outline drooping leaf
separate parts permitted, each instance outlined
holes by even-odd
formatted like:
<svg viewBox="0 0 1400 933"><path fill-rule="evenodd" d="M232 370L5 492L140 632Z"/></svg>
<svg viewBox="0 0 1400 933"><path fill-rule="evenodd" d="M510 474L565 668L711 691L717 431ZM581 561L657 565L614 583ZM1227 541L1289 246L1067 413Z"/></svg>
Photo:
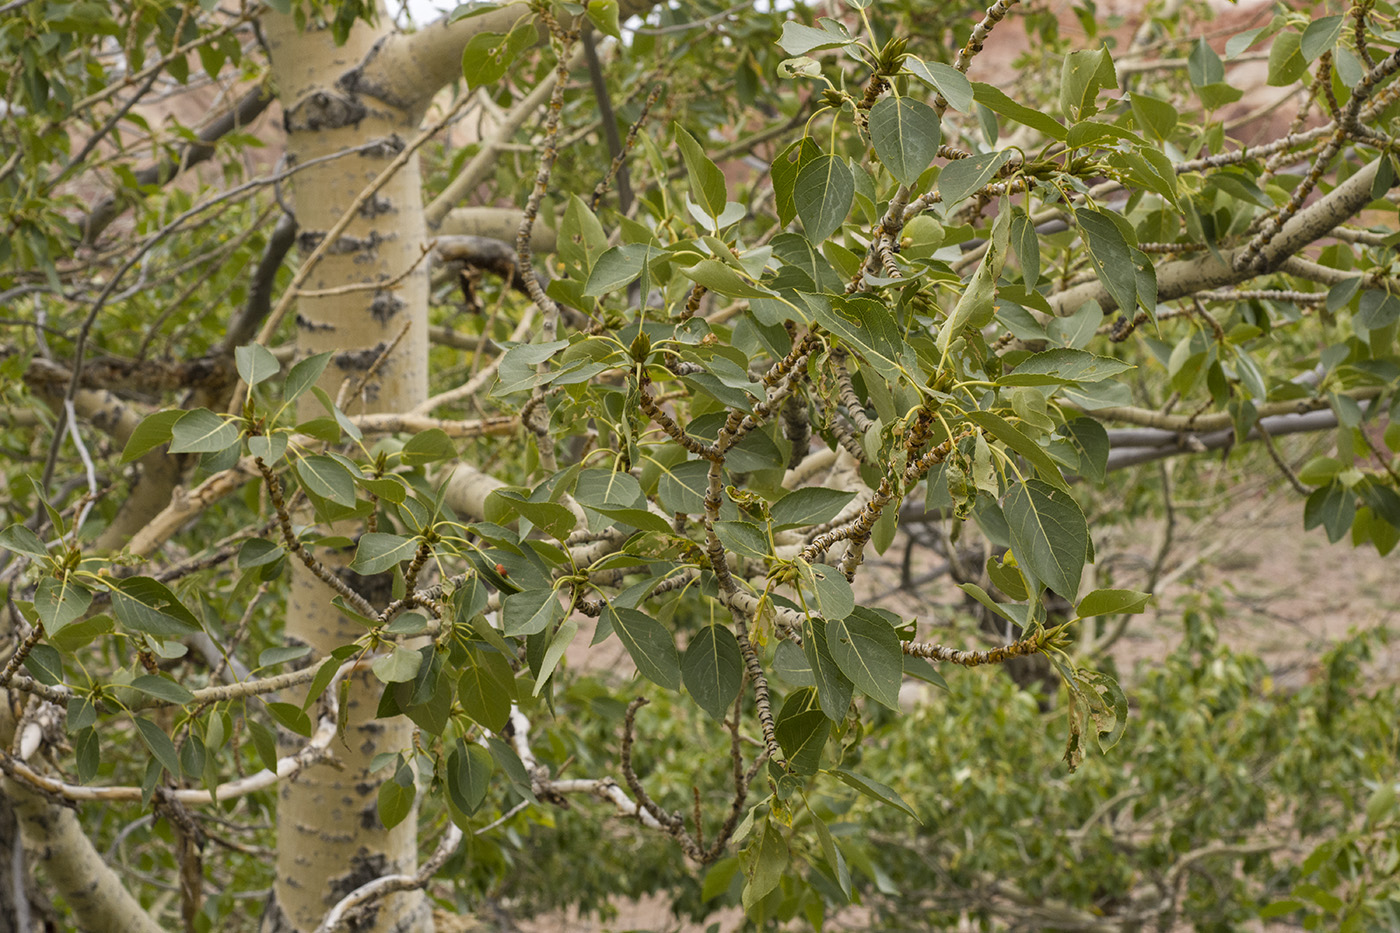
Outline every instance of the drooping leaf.
<svg viewBox="0 0 1400 933"><path fill-rule="evenodd" d="M834 519L855 496L854 491L829 489L820 487L805 487L790 492L773 504L770 513L775 530L819 524Z"/></svg>
<svg viewBox="0 0 1400 933"><path fill-rule="evenodd" d="M1069 493L1041 481L1033 479L1012 486L1003 503L1003 510L1010 528L1013 548L1020 566L1028 570L1058 594L1072 601L1076 600L1089 545L1087 522L1077 503Z"/></svg>
<svg viewBox="0 0 1400 933"><path fill-rule="evenodd" d="M869 112L869 128L872 144L881 162L901 184L912 186L937 154L941 140L941 128L937 114L926 104L907 97L886 97L876 102Z"/></svg>
<svg viewBox="0 0 1400 933"><path fill-rule="evenodd" d="M686 649L682 663L682 673L685 686L698 705L717 721L723 721L739 692L743 677L743 660L738 642L733 633L723 626L712 624L703 627L693 635Z"/></svg>
<svg viewBox="0 0 1400 933"><path fill-rule="evenodd" d="M826 631L827 646L842 672L864 693L888 708L897 711L900 685L903 677L902 649L898 636L888 622L870 610L858 607L845 618L829 621Z"/></svg>
<svg viewBox="0 0 1400 933"><path fill-rule="evenodd" d="M672 636L660 622L635 609L615 608L610 604L604 608L604 616L611 624L642 675L667 690L679 690L682 682L680 660Z"/></svg>
<svg viewBox="0 0 1400 933"><path fill-rule="evenodd" d="M803 625L803 652L811 669L822 710L829 719L840 722L845 718L853 695L854 685L837 664L830 650L827 639L828 625L817 619L808 619Z"/></svg>
<svg viewBox="0 0 1400 933"><path fill-rule="evenodd" d="M775 729L776 737L787 759L789 769L798 774L814 774L819 770L823 748L830 733L832 724L821 709L815 689L809 687L795 691L787 697L776 718Z"/></svg>
<svg viewBox="0 0 1400 933"><path fill-rule="evenodd" d="M703 149L691 134L678 124L675 124L675 138L685 163L693 200L713 218L719 217L726 209L726 186L723 173L705 154Z"/></svg>
<svg viewBox="0 0 1400 933"><path fill-rule="evenodd" d="M798 173L794 188L794 205L810 243L819 244L827 239L840 228L849 213L855 193L854 177L845 161L831 155L822 155L804 164Z"/></svg>
<svg viewBox="0 0 1400 933"><path fill-rule="evenodd" d="M1153 594L1127 589L1098 589L1086 594L1077 607L1077 614L1082 618L1087 618L1118 613L1137 613L1142 611Z"/></svg>
<svg viewBox="0 0 1400 933"><path fill-rule="evenodd" d="M917 821L922 822L916 811L891 787L873 779L856 773L845 768L837 768L830 772L843 782L866 796L900 810L906 813Z"/></svg>
<svg viewBox="0 0 1400 933"><path fill-rule="evenodd" d="M511 705L516 699L514 675L506 658L494 650L478 649L471 652L459 678L458 697L464 711L474 720L493 731L501 731L509 719Z"/></svg>

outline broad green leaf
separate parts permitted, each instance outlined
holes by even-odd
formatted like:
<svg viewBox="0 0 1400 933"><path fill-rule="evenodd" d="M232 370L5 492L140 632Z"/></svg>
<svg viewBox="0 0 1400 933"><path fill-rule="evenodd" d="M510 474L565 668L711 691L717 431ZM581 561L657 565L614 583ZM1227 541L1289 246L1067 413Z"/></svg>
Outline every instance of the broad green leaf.
<svg viewBox="0 0 1400 933"><path fill-rule="evenodd" d="M1175 128L1179 118L1177 110L1170 102L1134 91L1131 95L1131 105L1133 116L1139 130L1160 141L1167 139Z"/></svg>
<svg viewBox="0 0 1400 933"><path fill-rule="evenodd" d="M776 737L786 757L789 769L797 774L815 774L820 768L822 753L833 724L824 714L819 704L816 689L808 687L795 691L787 697L776 718L775 729Z"/></svg>
<svg viewBox="0 0 1400 933"><path fill-rule="evenodd" d="M200 632L202 628L196 618L162 582L146 577L132 577L120 581L111 592L113 609L119 622L129 630L160 637L181 637Z"/></svg>
<svg viewBox="0 0 1400 933"><path fill-rule="evenodd" d="M304 359L292 366L284 385L283 398L287 403L296 399L318 381L333 353L325 352Z"/></svg>
<svg viewBox="0 0 1400 933"><path fill-rule="evenodd" d="M746 881L741 900L746 910L755 905L776 887L787 870L790 856L788 846L780 830L769 817L764 819L763 827L744 850L742 856Z"/></svg>
<svg viewBox="0 0 1400 933"><path fill-rule="evenodd" d="M143 742L155 758L167 771L176 776L180 774L179 758L173 743L167 734L157 725L143 718L135 717L134 722Z"/></svg>
<svg viewBox="0 0 1400 933"><path fill-rule="evenodd" d="M481 806L489 789L491 777L494 771L494 762L489 751L474 743L467 743L459 739L447 759L447 788L451 802L462 814L470 816Z"/></svg>
<svg viewBox="0 0 1400 933"><path fill-rule="evenodd" d="M29 527L19 524L12 524L0 532L0 546L12 552L36 559L43 559L48 557L47 549L43 541Z"/></svg>
<svg viewBox="0 0 1400 933"><path fill-rule="evenodd" d="M938 116L930 106L907 97L886 97L879 100L872 108L869 115L869 130L873 147L881 162L901 184L913 186L937 154L941 140L941 129Z"/></svg>
<svg viewBox="0 0 1400 933"><path fill-rule="evenodd" d="M969 113L974 98L972 85L965 75L952 66L939 62L925 62L910 55L905 61L905 67L913 75L939 92L953 109L962 113Z"/></svg>
<svg viewBox="0 0 1400 933"><path fill-rule="evenodd" d="M1042 447L1007 421L990 412L978 411L970 411L965 414L967 419L987 431L1014 451L1020 454L1035 466L1041 478L1055 486L1067 491L1068 487L1054 462Z"/></svg>
<svg viewBox="0 0 1400 933"><path fill-rule="evenodd" d="M123 451L121 460L124 464L138 459L157 447L171 441L173 425L182 418L185 412L176 409L155 412L145 417L133 431Z"/></svg>
<svg viewBox="0 0 1400 933"><path fill-rule="evenodd" d="M1076 611L1079 617L1084 618L1120 613L1139 613L1144 609L1153 594L1126 589L1098 589L1086 594L1079 604Z"/></svg>
<svg viewBox="0 0 1400 933"><path fill-rule="evenodd" d="M766 298L776 296L775 292L748 282L729 266L717 260L706 259L682 271L685 276L708 289L726 297L737 298Z"/></svg>
<svg viewBox="0 0 1400 933"><path fill-rule="evenodd" d="M270 436L253 436L248 438L248 450L250 455L262 460L264 464L271 466L279 462L289 446L287 434L279 432Z"/></svg>
<svg viewBox="0 0 1400 933"><path fill-rule="evenodd" d="M1089 545L1087 522L1077 503L1069 493L1039 480L1032 479L1012 486L1003 503L1003 510L1009 526L1013 549L1019 565L1029 571L1059 595L1072 601L1076 599Z"/></svg>
<svg viewBox="0 0 1400 933"><path fill-rule="evenodd" d="M370 532L362 535L358 543L355 556L349 568L360 574L365 575L380 573L393 567L403 561L412 559L418 548L418 539L380 532Z"/></svg>
<svg viewBox="0 0 1400 933"><path fill-rule="evenodd" d="M1118 308L1130 314L1137 304L1136 278L1137 274L1129 246L1116 224L1101 212L1087 209L1075 210L1076 222L1084 233L1092 265Z"/></svg>
<svg viewBox="0 0 1400 933"><path fill-rule="evenodd" d="M804 56L811 52L844 47L850 45L853 40L845 26L835 20L822 17L819 21L820 28L815 28L790 20L783 23L782 35L777 44L790 56Z"/></svg>
<svg viewBox="0 0 1400 933"><path fill-rule="evenodd" d="M667 512L688 514L701 512L708 481L709 463L703 460L691 460L675 465L662 474L658 486L657 496L662 506Z"/></svg>
<svg viewBox="0 0 1400 933"><path fill-rule="evenodd" d="M134 679L130 685L134 689L153 697L178 705L182 705L194 702L195 697L188 689L167 677L151 674L145 674Z"/></svg>
<svg viewBox="0 0 1400 933"><path fill-rule="evenodd" d="M972 85L975 100L994 112L1037 130L1055 140L1064 141L1067 137L1067 130L1065 126L1046 114L1014 101L998 88L992 85L974 81Z"/></svg>
<svg viewBox="0 0 1400 933"><path fill-rule="evenodd" d="M418 673L423 659L420 652L398 644L387 654L382 655L375 659L371 665L374 675L385 684L404 683L414 680Z"/></svg>
<svg viewBox="0 0 1400 933"><path fill-rule="evenodd" d="M354 476L341 462L327 455L316 454L304 458L295 464L296 473L308 492L341 505L354 506L356 499Z"/></svg>
<svg viewBox="0 0 1400 933"><path fill-rule="evenodd" d="M1188 58L1188 76L1192 85L1199 87L1221 83L1225 80L1225 75L1223 63L1204 37L1200 37L1193 46Z"/></svg>
<svg viewBox="0 0 1400 933"><path fill-rule="evenodd" d="M840 228L849 213L855 193L854 176L844 160L830 155L822 155L804 164L798 173L794 187L794 206L810 242L818 244L827 239Z"/></svg>
<svg viewBox="0 0 1400 933"><path fill-rule="evenodd" d="M851 612L855 605L853 590L844 573L837 568L826 565L817 564L811 566L813 596L816 604L816 608L825 620L832 621L846 618Z"/></svg>
<svg viewBox="0 0 1400 933"><path fill-rule="evenodd" d="M1296 83L1307 71L1308 62L1303 56L1301 50L1301 35L1290 30L1285 30L1276 35L1270 47L1267 82L1270 86L1283 87Z"/></svg>
<svg viewBox="0 0 1400 933"><path fill-rule="evenodd" d="M462 74L470 90L494 84L504 76L513 62L521 53L535 44L537 36L533 22L527 20L519 23L507 34L484 32L476 34L465 45L462 56Z"/></svg>
<svg viewBox="0 0 1400 933"><path fill-rule="evenodd" d="M610 248L599 256L593 266L582 294L587 297L602 297L618 292L641 276L648 263L659 260L665 255L662 250L649 244L633 243Z"/></svg>
<svg viewBox="0 0 1400 933"><path fill-rule="evenodd" d="M958 204L991 181L1010 158L1010 153L998 151L977 155L951 162L942 169L938 178L938 189L945 212Z"/></svg>
<svg viewBox="0 0 1400 933"><path fill-rule="evenodd" d="M512 514L527 520L544 532L561 541L567 537L577 523L577 515L559 502L533 501L516 489L497 489L487 497L486 506L488 520L500 523L506 522Z"/></svg>
<svg viewBox="0 0 1400 933"><path fill-rule="evenodd" d="M401 451L402 462L406 465L413 466L453 459L457 456L457 450L451 438L446 432L435 427L416 434L406 442Z"/></svg>
<svg viewBox="0 0 1400 933"><path fill-rule="evenodd" d="M474 720L492 731L500 731L508 723L511 704L516 700L514 675L507 659L497 652L487 649L478 649L470 652L458 682L458 697L464 711Z"/></svg>
<svg viewBox="0 0 1400 933"><path fill-rule="evenodd" d="M642 675L667 690L679 690L682 682L679 657L672 636L661 623L637 610L624 608L614 609L609 603L604 610L604 616L611 624Z"/></svg>
<svg viewBox="0 0 1400 933"><path fill-rule="evenodd" d="M538 696L564 656L566 651L578 633L579 628L578 623L571 619L565 619L555 632L541 660L532 696Z"/></svg>
<svg viewBox="0 0 1400 933"><path fill-rule="evenodd" d="M959 587L985 607L1007 621L1019 624L1018 620L1012 617L1003 606L995 602L989 594L976 584L972 583L960 583Z"/></svg>
<svg viewBox="0 0 1400 933"><path fill-rule="evenodd" d="M1300 51L1305 61L1313 62L1324 53L1332 50L1341 36L1347 18L1342 15L1330 15L1313 20L1304 31L1300 40Z"/></svg>
<svg viewBox="0 0 1400 933"><path fill-rule="evenodd" d="M395 776L381 785L377 797L378 812L381 822L386 829L391 829L403 821L411 811L416 792L412 769L403 763L398 769Z"/></svg>
<svg viewBox="0 0 1400 933"><path fill-rule="evenodd" d="M686 649L682 663L682 673L685 686L698 705L718 721L723 721L739 692L743 678L743 658L736 638L730 630L720 625L712 624L703 627L693 635Z"/></svg>
<svg viewBox="0 0 1400 933"><path fill-rule="evenodd" d="M565 611L554 590L541 587L526 589L506 597L502 603L502 633L508 637L533 635L544 631L564 618Z"/></svg>
<svg viewBox="0 0 1400 933"><path fill-rule="evenodd" d="M693 136L677 123L674 128L676 141L682 155L687 171L693 200L713 218L718 217L724 212L727 200L724 174L705 154L703 149Z"/></svg>
<svg viewBox="0 0 1400 933"><path fill-rule="evenodd" d="M888 372L897 370L906 348L903 332L886 306L876 299L864 295L841 296L812 295L803 297L816 322L839 337L868 361Z"/></svg>
<svg viewBox="0 0 1400 933"><path fill-rule="evenodd" d="M271 716L282 726L295 734L309 738L313 733L313 727L309 716L302 708L294 704L283 702L268 701L265 706Z"/></svg>
<svg viewBox="0 0 1400 933"><path fill-rule="evenodd" d="M1102 752L1110 751L1118 742L1126 730L1128 715L1127 699L1118 683L1110 676L1101 672L1078 670L1075 676L1088 705L1090 714L1095 725L1097 742Z"/></svg>
<svg viewBox="0 0 1400 933"><path fill-rule="evenodd" d="M937 338L937 346L941 353L947 353L952 343L968 328L979 329L990 323L995 314L995 285L1005 261L1009 236L1010 211L1002 210L994 221L987 249L971 279L963 289L955 306L939 330Z"/></svg>
<svg viewBox="0 0 1400 933"><path fill-rule="evenodd" d="M805 487L789 492L771 506L770 514L775 530L820 524L834 519L855 496L854 491L828 489L820 487Z"/></svg>
<svg viewBox="0 0 1400 933"><path fill-rule="evenodd" d="M588 0L586 11L590 20L599 31L616 39L621 39L619 23L619 5L618 0Z"/></svg>
<svg viewBox="0 0 1400 933"><path fill-rule="evenodd" d="M780 222L785 228L797 216L794 200L794 192L796 179L803 165L822 154L820 148L808 137L804 136L801 140L790 145L773 160L770 171L774 195L775 208ZM777 242L776 238L774 242L776 248Z"/></svg>
<svg viewBox="0 0 1400 933"><path fill-rule="evenodd" d="M170 446L170 453L206 453L222 451L238 442L239 432L235 424L204 408L198 408L185 413L171 426L172 440Z"/></svg>
<svg viewBox="0 0 1400 933"><path fill-rule="evenodd" d="M803 623L803 651L811 670L823 712L830 719L837 722L844 720L851 702L854 686L850 679L844 674L832 655L827 640L828 625L821 620L809 619Z"/></svg>
<svg viewBox="0 0 1400 933"><path fill-rule="evenodd" d="M903 811L917 821L922 822L917 813L894 789L878 781L855 773L845 768L836 768L830 772L844 783L871 798Z"/></svg>
<svg viewBox="0 0 1400 933"><path fill-rule="evenodd" d="M1356 511L1356 496L1340 482L1333 481L1311 493L1305 503L1304 512L1304 526L1306 531L1322 525L1330 542L1335 544L1350 530Z"/></svg>
<svg viewBox="0 0 1400 933"><path fill-rule="evenodd" d="M1096 98L1099 92L1105 89L1113 90L1117 88L1117 79L1111 56L1106 48L1095 50L1075 50L1067 55L1063 64L1060 89L1060 105L1065 115L1077 121L1086 119L1097 112Z"/></svg>
<svg viewBox="0 0 1400 933"><path fill-rule="evenodd" d="M761 559L769 555L770 551L767 535L760 527L750 522L738 521L719 521L714 523L715 532L726 549L740 556Z"/></svg>
<svg viewBox="0 0 1400 933"><path fill-rule="evenodd" d="M258 344L251 344L235 348L235 357L236 367L240 377L250 388L275 375L280 371L280 365L275 356L265 347Z"/></svg>
<svg viewBox="0 0 1400 933"><path fill-rule="evenodd" d="M1057 348L1031 355L1017 364L1014 372L999 379L998 384L1010 386L1028 386L1070 383L1093 383L1117 376L1134 368L1133 364L1111 358L1098 356L1082 350Z"/></svg>
<svg viewBox="0 0 1400 933"><path fill-rule="evenodd" d="M902 649L898 636L888 622L868 609L857 608L846 618L829 621L826 631L827 646L840 669L860 690L884 706L897 711L900 685L903 677Z"/></svg>
<svg viewBox="0 0 1400 933"><path fill-rule="evenodd" d="M70 578L62 580L52 577L45 577L40 582L34 595L34 607L50 636L82 616L92 602L92 595L90 591Z"/></svg>
<svg viewBox="0 0 1400 933"><path fill-rule="evenodd" d="M1039 237L1032 223L1025 213L1019 210L1012 214L1010 225L1010 245L1016 254L1021 266L1025 290L1033 291L1039 278L1040 264Z"/></svg>

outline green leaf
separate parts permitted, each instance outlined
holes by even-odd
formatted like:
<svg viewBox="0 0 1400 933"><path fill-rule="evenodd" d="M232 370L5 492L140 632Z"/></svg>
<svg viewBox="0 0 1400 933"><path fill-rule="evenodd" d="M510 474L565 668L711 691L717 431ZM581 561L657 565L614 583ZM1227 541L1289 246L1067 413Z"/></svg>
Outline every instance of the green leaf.
<svg viewBox="0 0 1400 933"><path fill-rule="evenodd" d="M1128 243L1116 224L1100 211L1081 209L1075 211L1076 222L1084 233L1091 261L1098 276L1107 289L1117 308L1130 313L1137 305L1136 279L1137 274Z"/></svg>
<svg viewBox="0 0 1400 933"><path fill-rule="evenodd" d="M239 431L235 424L204 408L198 408L185 413L171 426L172 441L170 447L170 453L208 453L221 451L237 443L239 438Z"/></svg>
<svg viewBox="0 0 1400 933"><path fill-rule="evenodd" d="M586 12L590 20L599 31L616 39L621 39L619 24L619 5L618 0L588 0L586 7Z"/></svg>
<svg viewBox="0 0 1400 933"><path fill-rule="evenodd" d="M1115 746L1125 732L1128 718L1128 705L1126 697L1117 682L1110 676L1101 672L1078 670L1075 675L1089 708L1090 715L1095 724L1097 741L1102 752L1107 752Z"/></svg>
<svg viewBox="0 0 1400 933"><path fill-rule="evenodd" d="M1009 161L1011 153L998 151L973 156L949 163L941 171L938 178L938 189L945 212L955 206L971 194L980 189L994 178L1001 167Z"/></svg>
<svg viewBox="0 0 1400 933"><path fill-rule="evenodd" d="M663 257L665 252L650 244L632 243L610 248L598 257L589 275L582 294L586 297L601 297L618 292L639 277L648 264Z"/></svg>
<svg viewBox="0 0 1400 933"><path fill-rule="evenodd" d="M827 239L842 226L850 210L855 193L854 177L844 160L828 155L822 155L804 164L798 173L794 188L794 206L810 242L818 244Z"/></svg>
<svg viewBox="0 0 1400 933"><path fill-rule="evenodd" d="M903 811L917 821L922 822L917 813L894 789L882 783L843 768L838 768L828 772L833 774L844 783L871 798Z"/></svg>
<svg viewBox="0 0 1400 933"><path fill-rule="evenodd" d="M280 365L275 356L265 347L258 344L251 344L235 348L235 357L236 367L240 377L250 388L275 375L280 371Z"/></svg>
<svg viewBox="0 0 1400 933"><path fill-rule="evenodd" d="M489 751L476 744L469 744L459 739L447 759L447 787L452 804L462 813L468 816L475 813L485 799L494 769L494 762Z"/></svg>
<svg viewBox="0 0 1400 933"><path fill-rule="evenodd" d="M1307 61L1301 53L1301 35L1290 30L1286 30L1276 35L1270 47L1267 84L1271 86L1282 87L1293 84L1307 72Z"/></svg>
<svg viewBox="0 0 1400 933"><path fill-rule="evenodd" d="M653 682L669 690L679 690L682 682L679 656L671 635L659 621L634 609L617 608L608 603L604 610L604 618L611 623L640 673Z"/></svg>
<svg viewBox="0 0 1400 933"><path fill-rule="evenodd" d="M1197 39L1188 57L1188 76L1192 85L1199 87L1220 83L1225 80L1224 64L1203 36Z"/></svg>
<svg viewBox="0 0 1400 933"><path fill-rule="evenodd" d="M457 456L457 450L450 436L444 430L433 428L414 435L403 447L401 451L402 464L413 466L453 459Z"/></svg>
<svg viewBox="0 0 1400 933"><path fill-rule="evenodd" d="M1077 615L1081 618L1088 618L1119 613L1135 614L1143 611L1152 594L1126 589L1099 589L1086 594L1077 607Z"/></svg>
<svg viewBox="0 0 1400 933"><path fill-rule="evenodd" d="M903 677L902 645L892 626L882 618L869 610L857 608L847 618L830 621L826 628L827 643L832 656L841 670L861 691L886 707L897 711L900 685Z"/></svg>
<svg viewBox="0 0 1400 933"><path fill-rule="evenodd" d="M42 540L29 527L19 524L13 524L0 532L0 546L15 553L22 554L33 559L44 559L48 557L47 549Z"/></svg>
<svg viewBox="0 0 1400 933"><path fill-rule="evenodd" d="M322 374L333 353L324 352L302 360L293 365L284 384L283 399L287 402L293 401L315 384Z"/></svg>
<svg viewBox="0 0 1400 933"><path fill-rule="evenodd" d="M530 18L521 21L507 34L486 32L478 33L467 42L462 55L462 74L470 90L496 83L504 76L515 59L524 51L533 45L538 38L533 23Z"/></svg>
<svg viewBox="0 0 1400 933"><path fill-rule="evenodd" d="M836 568L826 565L817 564L811 566L812 587L817 609L826 620L833 621L846 618L852 611L855 605L853 590L844 573Z"/></svg>
<svg viewBox="0 0 1400 933"><path fill-rule="evenodd" d="M474 720L492 731L501 731L509 720L510 706L516 699L514 675L506 658L493 650L478 649L470 652L458 683L458 697L464 711Z"/></svg>
<svg viewBox="0 0 1400 933"><path fill-rule="evenodd" d="M533 635L545 631L564 618L566 613L554 589L540 587L526 589L505 598L502 603L502 633L508 637Z"/></svg>
<svg viewBox="0 0 1400 933"><path fill-rule="evenodd" d="M1019 565L1029 571L1059 595L1072 601L1076 599L1089 545L1087 522L1077 503L1069 493L1038 480L1032 480L1012 486L1003 503L1003 510L1010 529L1013 549Z"/></svg>
<svg viewBox="0 0 1400 933"><path fill-rule="evenodd" d="M773 297L776 293L768 289L756 286L747 281L728 265L713 259L706 259L682 271L685 276L708 289L726 297L737 298L764 298Z"/></svg>
<svg viewBox="0 0 1400 933"><path fill-rule="evenodd" d="M909 55L905 61L905 67L914 76L935 89L942 95L952 109L962 113L969 113L974 99L972 85L965 75L952 66L939 62L925 62Z"/></svg>
<svg viewBox="0 0 1400 933"><path fill-rule="evenodd" d="M994 112L1037 130L1058 141L1065 141L1068 132L1065 126L1045 113L1028 107L1013 100L997 87L979 82L973 82L972 86L975 100Z"/></svg>
<svg viewBox="0 0 1400 933"><path fill-rule="evenodd" d="M403 821L412 810L416 792L412 769L406 763L400 765L394 777L380 785L377 798L378 813L381 821L386 829L391 829Z"/></svg>
<svg viewBox="0 0 1400 933"><path fill-rule="evenodd" d="M1005 261L1009 236L1009 211L1001 211L994 222L987 250L948 318L939 328L936 344L941 353L947 353L952 343L968 328L979 329L990 323L995 314L995 285Z"/></svg>
<svg viewBox="0 0 1400 933"><path fill-rule="evenodd" d="M566 619L559 627L552 637L540 663L535 685L531 696L538 696L579 631L578 623L571 619Z"/></svg>
<svg viewBox="0 0 1400 933"><path fill-rule="evenodd" d="M827 640L828 625L819 620L808 619L803 625L803 652L810 666L823 712L830 719L837 722L844 720L852 699L854 688L852 681L844 674L832 655Z"/></svg>
<svg viewBox="0 0 1400 933"><path fill-rule="evenodd" d="M1333 481L1311 493L1305 503L1304 514L1305 531L1322 525L1325 530L1330 543L1337 543L1350 529L1356 513L1356 496L1340 482Z"/></svg>
<svg viewBox="0 0 1400 933"><path fill-rule="evenodd" d="M893 371L898 370L905 346L904 335L890 311L880 302L868 296L838 296L812 295L803 297L817 323L839 337L868 361L884 370Z"/></svg>
<svg viewBox="0 0 1400 933"><path fill-rule="evenodd" d="M269 728L257 720L246 720L250 736L260 760L266 769L275 773L277 769L277 753L275 736Z"/></svg>
<svg viewBox="0 0 1400 933"><path fill-rule="evenodd" d="M200 632L202 628L196 618L162 582L146 577L132 577L120 581L111 592L113 609L120 623L129 630L160 637L180 637Z"/></svg>
<svg viewBox="0 0 1400 933"><path fill-rule="evenodd" d="M1341 15L1330 15L1313 20L1304 31L1300 40L1300 51L1305 61L1312 62L1335 47L1345 24L1345 17Z"/></svg>
<svg viewBox="0 0 1400 933"><path fill-rule="evenodd" d="M1011 386L1029 386L1074 383L1093 383L1117 376L1134 368L1133 364L1111 358L1098 356L1086 351L1064 348L1058 348L1031 355L1017 364L1014 372L999 379L997 384Z"/></svg>
<svg viewBox="0 0 1400 933"><path fill-rule="evenodd" d="M775 735L786 756L789 769L796 774L815 774L820 768L822 753L833 726L820 707L816 689L808 687L795 691L787 697L776 719Z"/></svg>
<svg viewBox="0 0 1400 933"><path fill-rule="evenodd" d="M130 685L134 689L153 697L178 705L182 705L195 702L195 695L183 686L168 678L152 674L145 674L134 679Z"/></svg>
<svg viewBox="0 0 1400 933"><path fill-rule="evenodd" d="M384 684L405 683L414 680L417 675L423 659L419 651L398 644L392 651L375 659L371 665L374 675Z"/></svg>
<svg viewBox="0 0 1400 933"><path fill-rule="evenodd" d="M770 514L775 530L820 524L832 520L855 496L854 491L828 489L820 487L804 487L788 493L772 505Z"/></svg>
<svg viewBox="0 0 1400 933"><path fill-rule="evenodd" d="M790 56L804 56L811 52L846 47L854 41L845 26L834 20L823 17L818 20L821 28L815 28L790 20L783 23L782 34L777 44Z"/></svg>
<svg viewBox="0 0 1400 933"><path fill-rule="evenodd" d="M283 727L296 734L308 738L314 733L309 715L300 707L292 703L268 701L265 705L270 715Z"/></svg>
<svg viewBox="0 0 1400 933"><path fill-rule="evenodd" d="M724 174L705 154L703 149L693 136L679 124L675 124L675 138L686 166L693 200L712 217L718 217L724 212L727 199Z"/></svg>
<svg viewBox="0 0 1400 933"><path fill-rule="evenodd" d="M34 608L51 636L83 615L91 604L92 596L90 591L70 578L61 580L54 577L46 577L40 581L35 593Z"/></svg>
<svg viewBox="0 0 1400 933"><path fill-rule="evenodd" d="M354 476L341 462L329 456L316 454L304 458L295 464L296 473L308 492L341 505L354 506L356 498Z"/></svg>
<svg viewBox="0 0 1400 933"><path fill-rule="evenodd" d="M168 735L157 725L137 716L134 721L143 742L155 758L167 771L176 776L180 774L179 758L174 745Z"/></svg>
<svg viewBox="0 0 1400 933"><path fill-rule="evenodd" d="M788 847L781 832L774 824L772 818L765 818L762 830L745 849L742 855L746 880L742 896L742 902L746 910L759 902L778 885L787 869L790 857Z"/></svg>
<svg viewBox="0 0 1400 933"><path fill-rule="evenodd" d="M355 556L349 568L360 574L365 575L380 573L393 567L402 561L412 559L418 547L418 539L380 532L371 532L362 535L358 543Z"/></svg>
<svg viewBox="0 0 1400 933"><path fill-rule="evenodd" d="M740 556L759 559L769 556L769 547L767 537L763 530L753 523L741 521L716 521L714 525L715 532L726 549Z"/></svg>
<svg viewBox="0 0 1400 933"><path fill-rule="evenodd" d="M138 459L157 447L172 440L172 426L182 418L185 412L177 409L156 412L145 417L132 432L122 453L121 462L128 463Z"/></svg>
<svg viewBox="0 0 1400 933"><path fill-rule="evenodd" d="M937 154L941 140L940 120L934 110L926 104L907 97L886 97L879 100L872 108L869 115L869 130L873 147L881 162L901 184L913 186Z"/></svg>
<svg viewBox="0 0 1400 933"><path fill-rule="evenodd" d="M1067 55L1063 64L1060 88L1060 105L1065 115L1075 120L1085 120L1097 112L1096 97L1102 89L1117 89L1117 79L1111 56L1106 48L1095 50L1075 50Z"/></svg>
<svg viewBox="0 0 1400 933"><path fill-rule="evenodd" d="M693 635L686 649L682 664L682 673L685 686L698 705L717 721L723 721L739 693L743 677L743 659L736 637L728 628L712 624L703 627Z"/></svg>

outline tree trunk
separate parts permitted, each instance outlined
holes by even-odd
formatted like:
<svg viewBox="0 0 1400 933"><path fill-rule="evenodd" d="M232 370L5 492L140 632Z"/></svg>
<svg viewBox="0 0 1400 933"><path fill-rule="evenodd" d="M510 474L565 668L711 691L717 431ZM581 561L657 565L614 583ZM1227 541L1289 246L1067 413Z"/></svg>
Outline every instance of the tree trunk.
<svg viewBox="0 0 1400 933"><path fill-rule="evenodd" d="M313 931L329 907L359 885L388 873L413 873L417 858L416 812L386 831L377 814L377 791L386 773L370 774L369 765L377 754L410 748L412 727L406 719L374 720L380 686L367 674L353 682L341 715L348 723L344 744L334 748L342 770L319 765L283 786L279 791L277 866L274 899L263 929ZM293 192L301 253L304 258L418 130L418 106L371 97L356 79L361 64L388 31L388 17L381 13L378 27L358 22L344 45L336 46L328 29L297 31L290 17L269 14L264 19L276 83L285 108L288 158L292 165L378 140L381 146L318 164L293 176ZM343 402L349 412L405 411L424 400L427 390L427 277L422 265L390 290L371 287L333 296L300 298L296 320L298 356L335 350L320 385L334 399L346 380L359 381L408 323L406 331L357 396ZM418 164L415 157L366 203L303 284L309 290L376 283L398 277L418 260L425 237ZM363 626L342 616L331 604L332 592L296 561L285 627L286 638L327 652L364 634ZM417 933L433 929L428 901L417 891L383 899L354 930ZM302 419L327 414L309 392L300 402ZM347 557L318 548L315 555L329 567L343 566ZM353 536L363 529L343 527L336 532ZM297 737L288 735L287 749L295 748Z"/></svg>

